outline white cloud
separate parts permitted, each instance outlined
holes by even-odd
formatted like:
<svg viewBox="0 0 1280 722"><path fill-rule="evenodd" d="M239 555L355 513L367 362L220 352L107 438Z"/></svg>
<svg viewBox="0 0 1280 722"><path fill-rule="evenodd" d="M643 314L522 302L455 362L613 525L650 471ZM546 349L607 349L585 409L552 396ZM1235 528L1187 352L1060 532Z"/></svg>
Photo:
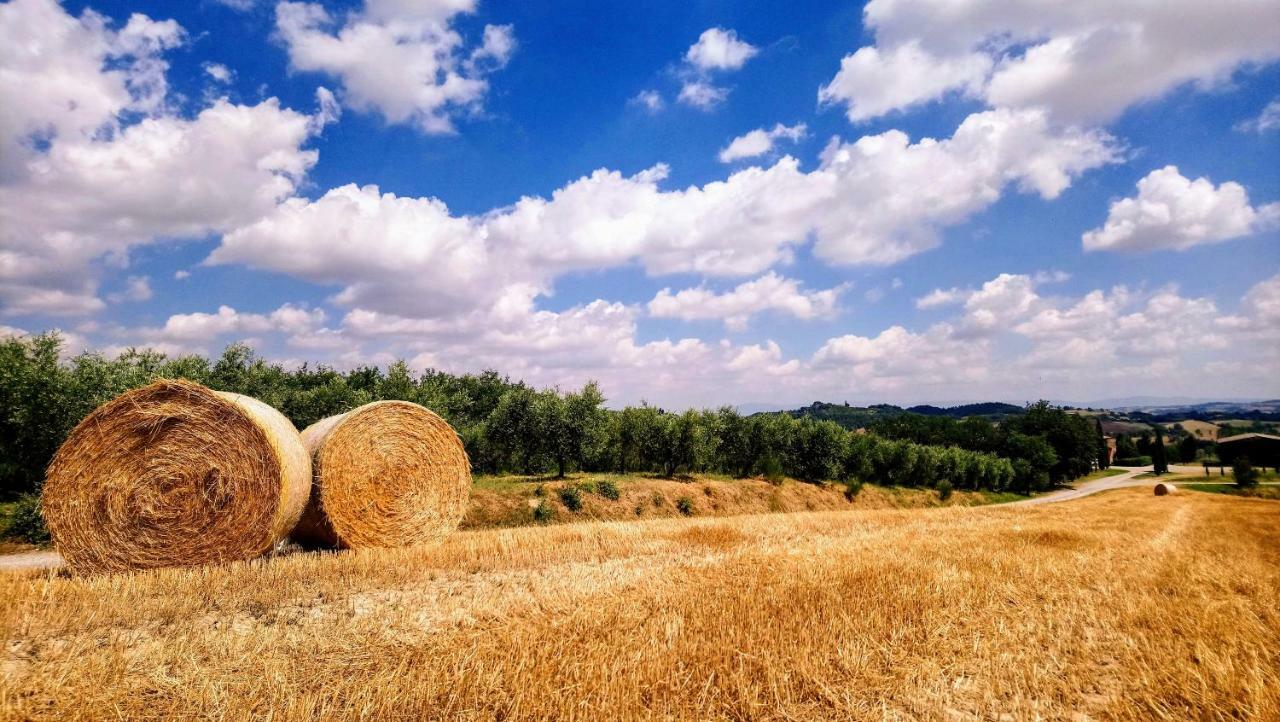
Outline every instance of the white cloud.
<svg viewBox="0 0 1280 722"><path fill-rule="evenodd" d="M233 72L226 66L222 64L210 62L205 62L202 67L206 74L215 81L219 83L230 83L233 77Z"/></svg>
<svg viewBox="0 0 1280 722"><path fill-rule="evenodd" d="M91 263L104 256L117 266L125 262L130 248L164 239L197 237L242 225L274 208L279 201L290 196L317 158L316 152L300 148L310 135L308 116L283 108L273 99L248 108L220 100L191 120L174 117L148 118L103 141L77 136L56 139L46 152L28 159L19 179L0 186L0 300L10 313L84 313L100 309Z"/></svg>
<svg viewBox="0 0 1280 722"><path fill-rule="evenodd" d="M1258 283L1249 289L1243 298L1238 313L1218 319L1219 327L1236 334L1245 340L1260 344L1251 348L1260 355L1274 357L1268 350L1272 346L1266 346L1262 342L1272 343L1280 342L1280 273Z"/></svg>
<svg viewBox="0 0 1280 722"><path fill-rule="evenodd" d="M184 280L190 277L191 273L186 270L176 270L173 276L175 280Z"/></svg>
<svg viewBox="0 0 1280 722"><path fill-rule="evenodd" d="M741 68L747 61L758 53L758 49L738 38L736 31L716 27L705 30L700 36L698 41L687 50L685 58L688 63L701 70L736 70Z"/></svg>
<svg viewBox="0 0 1280 722"><path fill-rule="evenodd" d="M1112 160L1110 140L1102 134L1050 131L1042 114L1032 111L992 111L967 118L951 139L911 141L897 130L847 143L832 141L815 171L802 173L796 160L786 156L767 168L748 167L716 182L670 191L659 189L667 171L663 165L629 177L603 169L567 184L547 198L530 197L480 216L454 216L440 200L386 195L373 186L336 188L314 201L294 197L260 219L228 233L208 261L212 263L238 263L284 272L318 283L343 285L335 301L349 306L417 313L454 313L493 303L499 288L516 284L544 293L560 273L639 263L652 275L688 272L714 276L753 276L791 258L794 247L815 237L815 255L831 264L888 264L935 246L941 228L961 222L996 201L1007 184L1052 199L1082 171Z"/></svg>
<svg viewBox="0 0 1280 722"><path fill-rule="evenodd" d="M701 79L692 79L686 81L682 86L677 98L678 102L706 111L712 110L727 99L729 90Z"/></svg>
<svg viewBox="0 0 1280 722"><path fill-rule="evenodd" d="M830 339L814 354L812 362L817 373L827 375L829 384L881 392L933 386L962 388L966 384L979 383L988 376L989 348L987 341L958 339L949 324L936 324L920 334L895 325L872 337L850 334Z"/></svg>
<svg viewBox="0 0 1280 722"><path fill-rule="evenodd" d="M734 330L743 330L752 315L766 311L776 311L804 320L833 316L836 304L846 285L819 291L803 291L800 282L771 272L759 278L743 283L724 293L718 294L703 287L689 288L673 294L669 288L662 289L647 305L651 316L661 318L676 318L687 321L702 320L723 320L727 327Z"/></svg>
<svg viewBox="0 0 1280 722"><path fill-rule="evenodd" d="M1280 39L1273 29L1280 25L1280 6L1261 0L1230 0L1218 3L1180 0L1157 4L1138 0L1088 0L1066 3L1047 3L1036 0L955 3L951 0L872 0L864 9L864 25L875 32L876 44L846 56L837 75L819 94L825 100L845 103L850 120L859 121L916 105L956 91L985 100L991 107L1046 107L1056 119L1069 122L1103 121L1114 117L1132 104L1155 99L1189 82L1205 88L1227 82L1236 69L1275 61L1280 55Z"/></svg>
<svg viewBox="0 0 1280 722"><path fill-rule="evenodd" d="M665 103L660 93L655 90L650 89L642 91L630 99L629 103L643 107L649 114L654 114L661 111L665 107Z"/></svg>
<svg viewBox="0 0 1280 722"><path fill-rule="evenodd" d="M803 122L792 126L785 126L780 123L770 130L756 129L736 138L725 148L721 150L718 156L721 163L730 163L741 159L758 157L772 152L778 140L787 140L797 142L805 137L808 128Z"/></svg>
<svg viewBox="0 0 1280 722"><path fill-rule="evenodd" d="M822 167L812 175L829 185L829 195L811 209L817 233L815 253L827 262L890 264L936 246L940 228L960 223L996 201L1007 184L1048 199L1056 198L1080 172L1116 161L1117 153L1113 142L1106 134L1076 130L1053 131L1042 111L995 110L969 116L948 140L923 139L913 144L904 133L894 130L848 143L833 141L822 154Z"/></svg>
<svg viewBox="0 0 1280 722"><path fill-rule="evenodd" d="M0 180L7 181L22 172L23 165L37 152L30 141L57 138L86 140L104 130L109 131L118 128L117 116L125 110L147 114L160 110L166 89L164 74L167 65L159 55L182 42L183 30L175 21L155 21L142 14L134 14L123 29L112 30L107 19L88 9L79 18L68 15L55 0L13 0L0 6L0 98L7 99L0 106Z"/></svg>
<svg viewBox="0 0 1280 722"><path fill-rule="evenodd" d="M728 98L729 88L717 85L711 79L714 72L720 71L724 72L738 70L752 57L759 52L756 48L738 39L736 31L716 27L704 31L697 42L686 51L684 67L676 73L682 78L682 85L676 101L707 112L713 110Z"/></svg>
<svg viewBox="0 0 1280 722"><path fill-rule="evenodd" d="M339 80L343 102L356 110L380 113L391 124L411 124L428 133L453 133L453 117L460 111L479 109L489 86L484 75L505 65L516 46L511 26L486 26L481 45L467 54L462 36L450 26L456 15L474 10L473 0L448 0L422 3L399 0L369 0L361 11L349 14L339 25L319 3L281 2L276 7L277 27L294 69L328 74Z"/></svg>
<svg viewBox="0 0 1280 722"><path fill-rule="evenodd" d="M151 299L154 295L149 282L149 278L145 276L130 276L126 281L125 287L118 293L111 294L107 299L114 303L133 302L139 302Z"/></svg>
<svg viewBox="0 0 1280 722"><path fill-rule="evenodd" d="M1209 179L1202 177L1193 181L1181 175L1177 167L1170 165L1152 172L1137 182L1138 192L1137 198L1126 198L1112 203L1104 227L1085 232L1082 238L1084 250L1149 251L1163 249L1184 250L1198 245L1218 243L1252 234L1280 217L1280 202L1256 208L1250 205L1247 192L1240 184L1229 181L1215 187Z"/></svg>
<svg viewBox="0 0 1280 722"><path fill-rule="evenodd" d="M842 60L840 70L830 83L819 89L819 103L846 103L848 117L853 121L862 121L937 98L953 89L972 95L980 92L984 80L992 65L992 59L982 53L970 53L954 58L936 58L921 48L918 41L910 41L900 46L884 51L871 47L862 48Z"/></svg>
<svg viewBox="0 0 1280 722"><path fill-rule="evenodd" d="M1272 100L1263 108L1258 117L1237 124L1236 129L1241 131L1248 132L1266 133L1280 128L1280 97Z"/></svg>
<svg viewBox="0 0 1280 722"><path fill-rule="evenodd" d="M240 337L276 332L288 335L298 335L313 332L325 321L326 315L321 309L310 309L290 304L285 304L269 314L243 313L229 306L223 305L214 313L197 312L170 316L162 327L134 329L126 332L150 343L163 343L175 347L191 348L193 344L202 345L231 336Z"/></svg>
<svg viewBox="0 0 1280 722"><path fill-rule="evenodd" d="M950 289L935 289L924 296L916 299L915 305L917 309L926 310L961 303L967 298L970 292L954 287Z"/></svg>
<svg viewBox="0 0 1280 722"><path fill-rule="evenodd" d="M126 267L133 246L199 237L248 223L293 193L317 158L315 151L301 149L314 129L308 116L281 108L274 98L249 107L218 100L192 117L180 116L167 96L163 52L181 42L186 34L177 23L134 14L120 30L112 30L107 19L88 10L76 19L50 0L16 0L0 7L0 97L23 101L0 104L0 121L6 145L0 182L0 304L7 315L92 313L104 307L96 292L101 270ZM137 286L120 299L141 297Z"/></svg>

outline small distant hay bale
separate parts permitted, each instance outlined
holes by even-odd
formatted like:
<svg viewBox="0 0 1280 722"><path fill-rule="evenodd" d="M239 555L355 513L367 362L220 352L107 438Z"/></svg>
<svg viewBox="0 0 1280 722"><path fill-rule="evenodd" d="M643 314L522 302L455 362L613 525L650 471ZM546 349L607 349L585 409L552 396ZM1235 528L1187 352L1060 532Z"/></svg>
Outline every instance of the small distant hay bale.
<svg viewBox="0 0 1280 722"><path fill-rule="evenodd" d="M364 405L347 413L324 419L304 429L302 439L312 454L314 482L310 501L292 537L303 545L343 548L380 548L410 546L435 542L456 529L466 511L471 487L470 461L456 432L444 419L419 405L402 401L383 401Z"/></svg>
<svg viewBox="0 0 1280 722"><path fill-rule="evenodd" d="M1154 488L1154 494L1157 496L1162 496L1176 493L1177 488L1174 484L1162 482L1156 484Z"/></svg>
<svg viewBox="0 0 1280 722"><path fill-rule="evenodd" d="M74 429L49 465L42 497L42 509L55 546L76 573L96 573L213 563L254 558L272 549L298 523L310 489L310 458L296 429L281 413L254 398L212 390L188 381L162 380L124 394L96 409Z"/></svg>

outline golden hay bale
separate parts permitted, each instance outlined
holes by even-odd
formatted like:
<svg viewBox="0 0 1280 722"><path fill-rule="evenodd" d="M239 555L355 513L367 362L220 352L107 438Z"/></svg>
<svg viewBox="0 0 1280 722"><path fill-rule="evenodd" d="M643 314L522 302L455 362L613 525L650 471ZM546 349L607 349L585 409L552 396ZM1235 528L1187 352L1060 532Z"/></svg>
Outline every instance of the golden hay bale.
<svg viewBox="0 0 1280 722"><path fill-rule="evenodd" d="M188 381L162 380L121 395L91 413L72 432L49 465L41 506L55 545L74 571L88 573L200 564L253 558L267 551L290 532L304 509L310 486L310 457L296 429L282 414L258 400L235 394L218 392Z"/></svg>
<svg viewBox="0 0 1280 722"><path fill-rule="evenodd" d="M348 548L412 546L439 540L458 526L467 508L471 483L470 462L455 430L438 415L416 404L402 401L383 401L364 405L347 413L323 419L303 430L303 440L312 454L314 482L311 499L292 538L304 544Z"/></svg>
<svg viewBox="0 0 1280 722"><path fill-rule="evenodd" d="M1173 494L1177 491L1177 487L1174 484L1162 482L1156 484L1154 488L1154 494L1157 496L1161 496Z"/></svg>

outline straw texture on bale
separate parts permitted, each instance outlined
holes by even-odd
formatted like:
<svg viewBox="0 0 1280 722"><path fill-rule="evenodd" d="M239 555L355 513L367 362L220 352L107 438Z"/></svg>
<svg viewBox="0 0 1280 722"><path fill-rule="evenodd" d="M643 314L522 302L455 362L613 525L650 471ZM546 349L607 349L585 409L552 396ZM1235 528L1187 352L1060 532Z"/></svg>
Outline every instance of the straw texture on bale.
<svg viewBox="0 0 1280 722"><path fill-rule="evenodd" d="M295 427L279 412L254 398L211 390L192 381L162 380L126 393L96 409L73 430L48 467L41 506L54 543L73 572L92 573L211 563L254 558L268 551L295 526L305 506L310 486L310 458Z"/></svg>
<svg viewBox="0 0 1280 722"><path fill-rule="evenodd" d="M1177 487L1171 483L1165 483L1157 483L1154 488L1154 494L1157 496L1161 496L1176 493Z"/></svg>
<svg viewBox="0 0 1280 722"><path fill-rule="evenodd" d="M402 401L383 401L364 405L348 413L323 419L303 430L303 441L312 453L313 477L312 497L292 538L303 544L344 548L376 548L410 546L437 541L457 527L466 511L471 485L470 464L464 448L454 429L438 415L418 405Z"/></svg>

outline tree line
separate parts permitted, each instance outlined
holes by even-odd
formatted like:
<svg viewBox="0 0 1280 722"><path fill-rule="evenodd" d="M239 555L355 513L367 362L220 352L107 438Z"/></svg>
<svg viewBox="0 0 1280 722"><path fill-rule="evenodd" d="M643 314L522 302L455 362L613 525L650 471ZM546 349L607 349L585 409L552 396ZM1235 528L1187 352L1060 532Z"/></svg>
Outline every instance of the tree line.
<svg viewBox="0 0 1280 722"><path fill-rule="evenodd" d="M300 429L320 419L375 400L396 399L416 402L438 412L458 430L477 473L564 474L574 471L642 472L671 476L708 472L779 479L788 476L809 482L842 481L945 488L1034 491L1087 473L1098 456L1100 439L1083 419L1041 403L997 424L979 419L958 420L907 414L873 423L868 431L848 430L830 421L794 417L784 413L743 416L731 407L675 413L645 404L612 411L594 382L576 390L538 389L491 371L456 375L432 369L415 375L404 362L343 372L323 366L304 365L292 370L265 361L243 344L230 345L216 360L193 355L170 358L152 351L129 351L112 360L92 352L61 360L62 340L55 334L0 340L0 493L7 497L38 490L46 465L76 423L104 401L158 378L186 378L217 389L253 396L281 410Z"/></svg>

